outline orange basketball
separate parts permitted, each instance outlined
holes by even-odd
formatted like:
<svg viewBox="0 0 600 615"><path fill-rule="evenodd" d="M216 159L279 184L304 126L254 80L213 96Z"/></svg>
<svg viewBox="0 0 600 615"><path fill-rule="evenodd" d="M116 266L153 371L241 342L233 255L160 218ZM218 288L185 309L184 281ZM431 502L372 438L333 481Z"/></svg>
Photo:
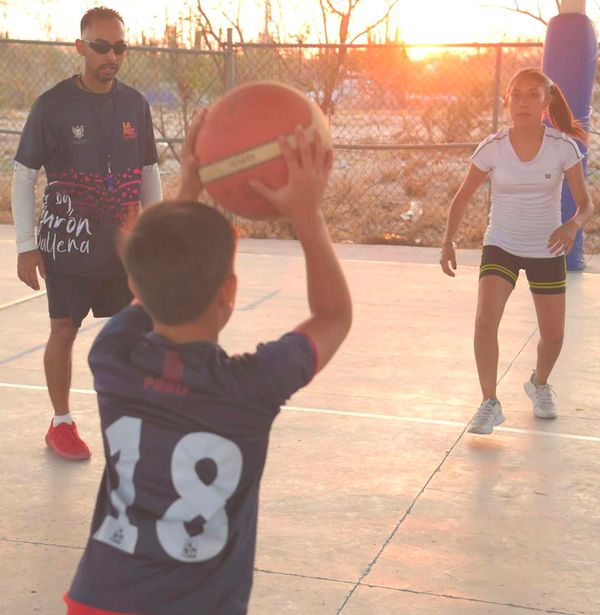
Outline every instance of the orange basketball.
<svg viewBox="0 0 600 615"><path fill-rule="evenodd" d="M220 98L209 108L195 145L195 152L200 164L200 177L209 194L223 207L238 215L249 218L265 219L277 217L278 213L267 201L253 191L248 184L248 180L258 180L275 189L286 185L288 175L286 163L277 140L278 136L285 136L293 147L297 147L293 128L299 125L307 130L309 141L313 141L315 132L319 133L326 150L331 150L332 146L327 119L314 101L292 87L272 82L255 82L233 89Z"/></svg>

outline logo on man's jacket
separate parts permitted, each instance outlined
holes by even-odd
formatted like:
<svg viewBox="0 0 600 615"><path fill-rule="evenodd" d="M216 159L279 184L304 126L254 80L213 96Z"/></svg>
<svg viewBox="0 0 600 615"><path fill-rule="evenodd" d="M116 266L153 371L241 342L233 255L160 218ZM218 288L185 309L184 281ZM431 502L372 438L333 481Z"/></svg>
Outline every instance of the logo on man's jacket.
<svg viewBox="0 0 600 615"><path fill-rule="evenodd" d="M137 133L135 127L129 122L122 122L123 130L123 138L127 140L133 140L137 138Z"/></svg>
<svg viewBox="0 0 600 615"><path fill-rule="evenodd" d="M84 125L73 125L72 127L72 131L75 138L79 140L83 138L84 138L85 134L84 133Z"/></svg>

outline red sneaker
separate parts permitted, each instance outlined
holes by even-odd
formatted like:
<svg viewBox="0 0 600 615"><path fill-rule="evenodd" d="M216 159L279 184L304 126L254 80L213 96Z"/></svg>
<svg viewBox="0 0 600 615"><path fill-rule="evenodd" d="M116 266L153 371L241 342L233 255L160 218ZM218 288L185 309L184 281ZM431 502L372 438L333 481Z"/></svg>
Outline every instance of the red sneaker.
<svg viewBox="0 0 600 615"><path fill-rule="evenodd" d="M59 455L65 458L74 460L90 459L91 453L88 447L78 434L76 426L74 422L70 424L62 423L55 427L51 421L49 429L45 437L45 441L48 447L53 449Z"/></svg>

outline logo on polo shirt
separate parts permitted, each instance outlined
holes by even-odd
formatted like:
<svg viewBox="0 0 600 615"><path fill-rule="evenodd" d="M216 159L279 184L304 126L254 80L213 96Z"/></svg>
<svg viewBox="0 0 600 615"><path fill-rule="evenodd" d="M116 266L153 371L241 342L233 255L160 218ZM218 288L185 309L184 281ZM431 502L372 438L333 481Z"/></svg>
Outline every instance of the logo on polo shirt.
<svg viewBox="0 0 600 615"><path fill-rule="evenodd" d="M75 138L79 140L83 138L84 138L85 134L83 133L85 132L84 125L73 125L72 127L72 131Z"/></svg>
<svg viewBox="0 0 600 615"><path fill-rule="evenodd" d="M123 138L127 140L133 140L137 138L137 133L135 127L129 122L122 122L123 132Z"/></svg>
<svg viewBox="0 0 600 615"><path fill-rule="evenodd" d="M546 180L547 179L551 179L552 178L552 174L549 172L548 171L545 175Z"/></svg>

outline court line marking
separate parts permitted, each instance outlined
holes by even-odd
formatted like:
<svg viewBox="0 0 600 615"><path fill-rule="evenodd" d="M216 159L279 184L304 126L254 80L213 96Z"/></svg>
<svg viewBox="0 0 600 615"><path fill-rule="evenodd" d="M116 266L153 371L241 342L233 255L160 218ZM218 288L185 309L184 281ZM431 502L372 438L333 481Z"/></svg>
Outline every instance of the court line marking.
<svg viewBox="0 0 600 615"><path fill-rule="evenodd" d="M0 310L2 310L19 304L24 303L33 299L46 295L46 291L39 291L31 295L26 296L0 305Z"/></svg>
<svg viewBox="0 0 600 615"><path fill-rule="evenodd" d="M252 310L278 295L281 291L277 289L237 309L236 311L248 311ZM46 347L46 342L39 344L24 350L16 354L0 360L0 366L1 366L33 353ZM41 291L35 295L26 297L4 305L0 306L0 310L6 307L27 301L36 297L46 294L46 291ZM78 334L80 334L105 324L106 319L98 319L89 325L80 329Z"/></svg>
<svg viewBox="0 0 600 615"><path fill-rule="evenodd" d="M495 605L516 608L532 612L550 613L561 615L574 615L570 612L522 605L511 603L507 603L450 594L446 594L423 590L418 590L366 582L362 582L358 586L373 589L380 589L397 593L406 593L414 595L464 602L470 602L478 604ZM347 585L354 585L356 581L323 576L264 569L254 566L254 572L267 575L278 576ZM85 547L83 546L44 542L43 541L16 539L0 537L0 544L4 543L73 550L83 552Z"/></svg>
<svg viewBox="0 0 600 615"><path fill-rule="evenodd" d="M561 615L574 615L573 613L549 608L528 606L514 603L508 603L451 594L446 594L433 591L411 589L404 587L398 587L370 582L362 582L359 586L374 589L381 589L392 592L399 593L406 593L410 594L463 602L470 602L479 604L494 605L516 608L531 612L550 613ZM318 575L311 575L299 573L278 571L274 570L260 568L255 566L254 571L262 574L312 580L349 585L357 583L356 581Z"/></svg>
<svg viewBox="0 0 600 615"><path fill-rule="evenodd" d="M407 588L397 587L369 582L361 582L359 586L374 589L379 589L399 593L407 593L416 595L464 602L511 607L526 610L533 612L554 613L561 615L573 615L569 612L528 606L487 600L423 590L415 590ZM354 585L357 581L323 576L263 569L255 566L253 571L261 574L318 581L348 585ZM26 545L73 550L83 552L85 547L81 546L32 540L17 539L2 537L0 543Z"/></svg>
<svg viewBox="0 0 600 615"><path fill-rule="evenodd" d="M364 259L349 257L345 257L338 254L339 259L344 262L348 262L389 265L415 265L413 264L425 265L435 267L440 267L439 263L424 262L416 260L388 260ZM303 254L268 254L249 252L244 252L240 251L239 254L243 254L246 256L252 256L266 258L291 258L304 260ZM479 264L471 266L479 268ZM462 265L467 267L470 265Z"/></svg>
<svg viewBox="0 0 600 615"><path fill-rule="evenodd" d="M272 291L264 296L238 309L237 311L247 311L252 310L274 297L278 295L281 292L280 289L275 289L277 290Z"/></svg>
<svg viewBox="0 0 600 615"><path fill-rule="evenodd" d="M46 342L42 343L24 350L14 355L5 358L0 360L0 366L1 366L33 353L39 350L45 349L46 345ZM104 325L107 319L100 319L93 322L85 327L79 329L78 335L80 334L99 327Z"/></svg>
<svg viewBox="0 0 600 615"><path fill-rule="evenodd" d="M393 586L370 582L361 582L358 586L373 589L381 589L392 592L399 593L406 593L419 596L424 596L462 602L510 607L532 612L549 613L560 615L576 615L571 612L558 610L551 607L549 608L529 606L515 603L508 603L459 595L441 593L433 591L421 590ZM357 582L352 580L290 572L286 572L260 568L255 566L254 571L262 574L312 580L349 585L353 585Z"/></svg>
<svg viewBox="0 0 600 615"><path fill-rule="evenodd" d="M43 296L47 294L47 291L39 291L31 295L28 295L6 303L0 305L0 310L15 306ZM278 289L269 293L263 297L248 304L238 309L238 311L244 311L251 310L272 298L278 295L281 291Z"/></svg>
<svg viewBox="0 0 600 615"><path fill-rule="evenodd" d="M281 409L287 412L296 412L308 414L318 414L345 417L373 419L412 423L421 424L427 424L452 427L464 429L468 421L463 422L392 415L374 413L345 411L320 408L310 408L284 405ZM600 437L574 434L505 427L501 426L494 429L496 431L528 435L537 435L546 437L567 439L600 443ZM47 386L0 382L0 388L40 391L47 391ZM96 395L96 391L92 389L71 388L71 392L76 394L91 395Z"/></svg>
<svg viewBox="0 0 600 615"><path fill-rule="evenodd" d="M423 265L436 268L441 267L437 261L431 262L408 258L401 260L388 260L348 257L338 254L338 258L343 262L364 263L369 263L385 265L397 265L401 264L410 265ZM243 254L247 256L254 256L268 258L288 258L303 259L302 254L270 254L247 251L240 249L237 254ZM568 276L581 276L598 275L600 271L591 270L591 255L589 255L589 259L586 264L587 270L574 272L568 271ZM480 265L480 257L477 257L472 263L468 262L459 264L462 269L476 269L478 272ZM427 246L418 249L430 249L435 250L438 248Z"/></svg>
<svg viewBox="0 0 600 615"><path fill-rule="evenodd" d="M329 409L311 408L306 408L291 406L282 406L282 409L289 411L346 416L362 418L373 418L381 420L386 420L424 424L448 426L460 428L464 428L468 421L463 422L400 416L372 413L342 411ZM600 437L574 434L525 429L521 428L513 428L500 426L493 429L497 431L520 434L535 435L594 442L600 442Z"/></svg>

